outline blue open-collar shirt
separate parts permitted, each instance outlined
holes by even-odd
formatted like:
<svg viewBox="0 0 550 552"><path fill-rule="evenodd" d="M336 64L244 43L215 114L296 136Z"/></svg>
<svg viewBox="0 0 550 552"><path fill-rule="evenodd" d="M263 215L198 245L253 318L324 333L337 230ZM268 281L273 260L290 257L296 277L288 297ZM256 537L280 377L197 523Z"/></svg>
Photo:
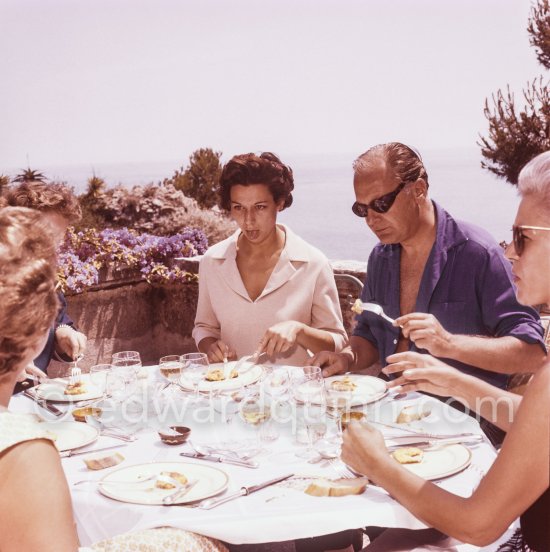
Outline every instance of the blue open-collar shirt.
<svg viewBox="0 0 550 552"><path fill-rule="evenodd" d="M513 336L528 343L539 343L544 350L543 331L537 311L518 303L513 286L510 263L504 256L502 249L486 231L472 224L455 220L434 201L437 225L436 238L425 267L419 288L414 312L432 313L445 329L454 334L494 337ZM373 250L369 258L362 301L380 304L391 318L400 317L400 260L401 246L397 244L384 245L379 243ZM387 365L386 358L396 351L400 330L373 313L366 311L356 317L357 323L353 333L372 342L378 350L382 366ZM450 359L442 360L468 374L474 375L498 387L505 388L510 376L481 369ZM411 341L410 350L426 353L427 351L417 349Z"/></svg>

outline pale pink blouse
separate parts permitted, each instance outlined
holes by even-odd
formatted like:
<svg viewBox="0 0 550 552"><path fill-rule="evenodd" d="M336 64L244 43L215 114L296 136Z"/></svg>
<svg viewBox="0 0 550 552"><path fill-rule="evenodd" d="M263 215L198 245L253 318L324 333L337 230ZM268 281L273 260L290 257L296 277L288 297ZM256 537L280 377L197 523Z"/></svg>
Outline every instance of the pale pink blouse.
<svg viewBox="0 0 550 552"><path fill-rule="evenodd" d="M237 241L240 231L210 248L200 262L199 275L199 297L193 337L197 344L206 337L221 339L236 351L238 357L251 354L257 349L260 340L268 328L279 322L293 320L301 322L311 327L328 331L332 335L336 352L345 346L347 338L343 325L336 286L331 266L324 254L292 232L287 226L277 225L286 232L286 241L278 261L263 291L255 301L251 301L236 265ZM307 352L300 346L296 345L283 355L269 360L280 364L303 365L307 358Z"/></svg>

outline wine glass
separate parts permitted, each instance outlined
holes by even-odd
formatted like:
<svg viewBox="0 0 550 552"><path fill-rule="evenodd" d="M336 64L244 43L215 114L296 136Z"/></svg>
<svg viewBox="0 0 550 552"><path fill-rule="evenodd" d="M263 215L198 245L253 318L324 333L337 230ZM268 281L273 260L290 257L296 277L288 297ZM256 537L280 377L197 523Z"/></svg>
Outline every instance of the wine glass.
<svg viewBox="0 0 550 552"><path fill-rule="evenodd" d="M194 393L193 402L200 402L201 400L199 393L199 386L201 381L203 381L209 364L207 355L204 353L188 353L180 356L180 360L182 364L183 375L184 375L186 379L190 381L193 387Z"/></svg>
<svg viewBox="0 0 550 552"><path fill-rule="evenodd" d="M351 410L353 396L353 392L351 388L344 389L338 388L334 388L329 382L325 382L326 399L327 407L327 414L335 419L338 435L341 435L342 431L341 420L343 414Z"/></svg>
<svg viewBox="0 0 550 552"><path fill-rule="evenodd" d="M178 384L180 380L182 371L184 366L182 361L180 355L170 355L159 358L159 370L161 374L169 383L167 388L173 391L178 388Z"/></svg>
<svg viewBox="0 0 550 552"><path fill-rule="evenodd" d="M140 353L136 351L121 351L113 354L111 363L114 368L126 368L129 370L133 370L138 377L140 369L142 367L142 363Z"/></svg>
<svg viewBox="0 0 550 552"><path fill-rule="evenodd" d="M314 401L316 396L317 397L321 396L324 392L324 381L321 374L320 368L316 367L304 367L304 369L292 374L292 379L291 386L293 397L297 404L308 404ZM317 370L305 370L310 368L317 368Z"/></svg>
<svg viewBox="0 0 550 552"><path fill-rule="evenodd" d="M307 440L307 446L305 450L300 450L296 452L296 456L310 460L316 458L318 455L314 448L314 444L324 436L327 430L326 417L327 412L326 393L322 384L313 386L311 380L306 380L302 385L308 385L308 394L300 393L302 399L306 398L297 413L300 419L298 420L305 429Z"/></svg>
<svg viewBox="0 0 550 552"><path fill-rule="evenodd" d="M257 387L250 388L239 406L239 413L242 420L249 426L253 427L255 430L258 447L261 448L261 442L262 438L267 441L276 439L279 435L272 423L271 419L271 409L259 392ZM270 424L270 431L262 431L264 425Z"/></svg>

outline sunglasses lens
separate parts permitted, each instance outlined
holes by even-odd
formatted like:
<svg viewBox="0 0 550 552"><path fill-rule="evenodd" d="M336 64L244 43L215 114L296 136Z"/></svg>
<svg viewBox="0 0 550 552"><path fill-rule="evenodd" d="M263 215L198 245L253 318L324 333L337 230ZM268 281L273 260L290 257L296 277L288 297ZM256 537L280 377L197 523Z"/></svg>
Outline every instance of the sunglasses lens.
<svg viewBox="0 0 550 552"><path fill-rule="evenodd" d="M352 205L352 210L355 215L359 217L364 218L367 216L368 210L368 206L364 204L356 202Z"/></svg>
<svg viewBox="0 0 550 552"><path fill-rule="evenodd" d="M518 256L519 256L523 253L525 239L522 232L521 228L517 227L513 227L513 239L514 247Z"/></svg>
<svg viewBox="0 0 550 552"><path fill-rule="evenodd" d="M393 202L392 200L389 201L385 199L377 199L379 200L375 200L372 204L372 209L378 213L382 214L387 212L390 208L392 206Z"/></svg>

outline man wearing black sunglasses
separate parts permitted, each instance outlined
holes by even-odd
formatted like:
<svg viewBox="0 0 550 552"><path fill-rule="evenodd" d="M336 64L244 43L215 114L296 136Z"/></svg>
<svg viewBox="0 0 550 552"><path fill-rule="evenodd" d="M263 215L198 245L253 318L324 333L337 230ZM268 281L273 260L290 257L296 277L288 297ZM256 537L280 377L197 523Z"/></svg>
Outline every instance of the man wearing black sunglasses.
<svg viewBox="0 0 550 552"><path fill-rule="evenodd" d="M517 302L513 287L509 261L504 258L502 250L486 231L471 224L455 220L437 204L428 198L428 176L420 156L401 142L374 146L354 162L354 187L356 200L352 208L353 213L363 218L380 241L370 255L362 301L380 304L387 315L397 320L393 326L381 317L366 311L359 315L348 350L340 354L319 353L313 361L322 365L324 376L371 367L370 373L377 374L387 361L387 357L394 353L409 350L427 352L498 387L506 388L509 373L517 372L521 366L532 366L544 359L543 331L536 311Z"/></svg>

